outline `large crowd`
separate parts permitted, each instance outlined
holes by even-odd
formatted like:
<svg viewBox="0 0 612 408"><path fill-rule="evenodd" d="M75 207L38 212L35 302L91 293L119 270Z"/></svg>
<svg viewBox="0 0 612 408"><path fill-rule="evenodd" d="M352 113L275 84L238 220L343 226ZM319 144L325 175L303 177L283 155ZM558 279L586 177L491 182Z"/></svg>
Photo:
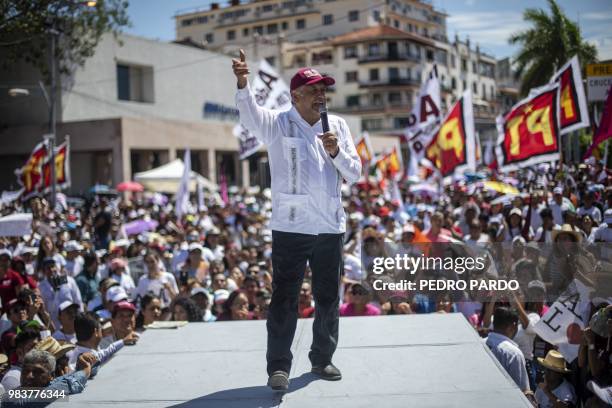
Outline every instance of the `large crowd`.
<svg viewBox="0 0 612 408"><path fill-rule="evenodd" d="M398 195L382 183L367 180L342 188L347 220L339 305L341 316L365 316L424 313L462 313L522 390L540 407L575 406L607 406L592 390L593 384L604 388L612 385L612 318L611 293L590 301L589 322L583 332L578 358L568 363L554 346L543 341L533 329L551 304L576 279L595 285L592 270L608 272L612 253L605 244L612 242L612 176L601 162L594 161L574 166L540 166L504 177L486 172L469 174L441 188L427 188L401 180ZM139 335L160 320L211 323L218 321L265 319L272 293L272 232L267 228L272 209L270 189L231 187L225 200L213 193L178 219L172 201L159 193L93 194L83 199L62 199L53 210L44 198L13 202L1 208L1 216L25 211L34 214L31 235L0 238L0 297L3 315L0 321L0 389L4 394L21 387L35 386L75 393L124 346L138 346ZM482 296L454 291L405 291L373 290L374 279L397 280L398 273L375 274L370 271L373 258L394 252L427 253L446 243L488 251L495 276L521 281L520 291ZM308 268L300 291L298 312L302 319L315 315ZM521 192L514 194L486 183L492 180ZM433 273L436 279L462 279L455 273ZM419 272L407 279L424 278ZM579 267L581 258L589 268Z"/></svg>

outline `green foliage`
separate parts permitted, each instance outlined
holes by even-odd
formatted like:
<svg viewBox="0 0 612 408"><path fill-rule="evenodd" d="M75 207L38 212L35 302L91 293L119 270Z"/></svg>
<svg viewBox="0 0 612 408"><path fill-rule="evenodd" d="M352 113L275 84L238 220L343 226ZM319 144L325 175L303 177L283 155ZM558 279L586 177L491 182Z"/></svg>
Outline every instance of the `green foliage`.
<svg viewBox="0 0 612 408"><path fill-rule="evenodd" d="M116 33L121 27L129 25L129 19L127 13L128 2L124 0L98 0L94 6L89 6L87 1L71 0L0 0L0 48L4 57L2 62L6 68L18 61L23 61L34 66L47 76L49 71L48 57L50 38L53 29L57 34L55 56L60 72L66 73L76 66L82 65L93 53L103 34L110 32Z"/></svg>
<svg viewBox="0 0 612 408"><path fill-rule="evenodd" d="M521 48L515 58L517 66L517 77L521 79L521 94L526 96L530 89L547 83L555 72L565 63L577 54L583 69L586 64L597 62L597 50L595 46L584 41L578 24L568 19L555 0L548 0L550 15L544 10L530 8L525 10L523 15L524 19L531 24L531 28L512 35L508 41L512 44L520 44Z"/></svg>

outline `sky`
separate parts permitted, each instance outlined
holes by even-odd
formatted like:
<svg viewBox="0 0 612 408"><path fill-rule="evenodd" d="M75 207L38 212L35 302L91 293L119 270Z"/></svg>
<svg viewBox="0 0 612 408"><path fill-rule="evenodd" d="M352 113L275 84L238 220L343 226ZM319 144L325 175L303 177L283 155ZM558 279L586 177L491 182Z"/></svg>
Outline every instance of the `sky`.
<svg viewBox="0 0 612 408"><path fill-rule="evenodd" d="M478 43L483 51L491 54L497 58L512 56L516 53L517 47L508 44L507 39L511 34L529 27L522 17L525 8L548 8L546 0L432 0L434 7L447 13L447 33L451 41L457 33L462 40L469 36L472 43ZM128 12L133 26L124 30L128 33L168 41L175 39L175 27L173 17L178 11L195 7L208 8L212 0L130 0ZM600 60L612 59L612 0L557 0L569 19L580 22L583 38L597 46ZM216 0L220 3L227 4L226 0Z"/></svg>

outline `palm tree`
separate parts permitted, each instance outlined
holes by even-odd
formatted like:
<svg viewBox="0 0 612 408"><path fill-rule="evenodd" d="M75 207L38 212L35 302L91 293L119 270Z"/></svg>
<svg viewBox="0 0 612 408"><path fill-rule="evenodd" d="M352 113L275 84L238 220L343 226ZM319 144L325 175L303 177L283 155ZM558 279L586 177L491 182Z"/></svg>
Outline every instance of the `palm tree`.
<svg viewBox="0 0 612 408"><path fill-rule="evenodd" d="M526 95L530 89L547 83L555 72L574 55L578 55L579 60L583 68L586 64L597 62L597 50L595 46L584 41L578 24L568 19L555 0L547 0L552 14L547 14L545 10L528 8L523 13L524 20L532 24L531 28L512 35L509 39L510 44L520 44L521 48L515 59L517 66L517 77L521 78L521 94Z"/></svg>

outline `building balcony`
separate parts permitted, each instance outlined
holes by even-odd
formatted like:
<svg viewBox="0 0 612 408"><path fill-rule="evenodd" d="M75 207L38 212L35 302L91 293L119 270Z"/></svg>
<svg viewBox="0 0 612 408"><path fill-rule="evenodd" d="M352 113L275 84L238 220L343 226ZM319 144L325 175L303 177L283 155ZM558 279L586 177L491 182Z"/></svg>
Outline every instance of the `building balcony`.
<svg viewBox="0 0 612 408"><path fill-rule="evenodd" d="M363 56L357 59L359 64L378 62L393 62L408 61L418 63L421 61L420 57L412 54L398 53L382 53L380 54Z"/></svg>
<svg viewBox="0 0 612 408"><path fill-rule="evenodd" d="M369 81L359 81L359 87L362 88L388 87L405 86L420 86L421 83L420 80L409 78L390 78L385 80Z"/></svg>

